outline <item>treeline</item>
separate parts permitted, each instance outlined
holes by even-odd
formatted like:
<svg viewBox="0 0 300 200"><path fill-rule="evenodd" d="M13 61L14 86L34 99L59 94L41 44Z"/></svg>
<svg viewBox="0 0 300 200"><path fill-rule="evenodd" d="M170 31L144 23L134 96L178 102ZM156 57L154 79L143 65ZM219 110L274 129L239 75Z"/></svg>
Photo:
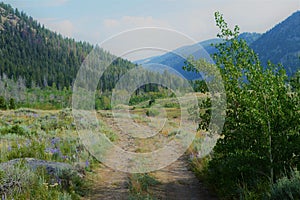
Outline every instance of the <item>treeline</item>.
<svg viewBox="0 0 300 200"><path fill-rule="evenodd" d="M96 106L100 109L110 109L109 101L111 93L119 79L127 72L138 66L128 61L114 56L102 49L85 42L76 42L74 39L66 38L47 29L34 19L4 3L0 3L0 75L1 81L0 89L5 101L9 101L10 97L15 100L17 106L22 106L42 108L58 108L70 106L72 89L78 70L89 53L95 49L101 58L106 61L111 61L111 63L99 80L96 102ZM150 83L143 86L137 89L131 102L132 105L145 99L144 92L161 92L158 85ZM163 77L176 86L181 85L179 78L166 72ZM144 81L160 74L155 72L145 71Z"/></svg>
<svg viewBox="0 0 300 200"><path fill-rule="evenodd" d="M62 89L58 89L55 82L52 86L40 87L37 85L33 84L28 88L24 79L20 77L16 80L10 79L4 73L0 78L0 109L4 110L7 109L13 109L21 107L25 107L39 109L60 109L70 107L72 106L72 101L73 87L63 87ZM122 93L126 90L122 90L114 91L115 85L120 78L116 74L120 75L126 72L125 68L123 71L118 68L112 68L119 73L113 73L117 76L113 77L109 74L105 75L99 80L98 88L95 92L95 109L111 109L111 100L112 92L118 92ZM128 103L130 105L135 105L145 101L162 98L172 97L173 93L168 87L154 83L148 83L136 88ZM154 76L162 80L160 81L174 86L179 91L185 91L184 82L177 75L166 72L162 74L158 72L143 70L144 75L150 80L154 80ZM100 90L101 87L106 87L105 91ZM144 78L143 81L148 82ZM111 85L104 85L108 83Z"/></svg>
<svg viewBox="0 0 300 200"><path fill-rule="evenodd" d="M86 42L76 42L74 39L66 38L59 34L52 32L36 21L32 17L28 17L24 12L20 12L9 5L0 2L0 74L6 74L8 78L12 79L16 81L21 77L25 80L26 87L30 88L36 86L43 88L55 86L60 90L65 87L69 88L74 82L78 70L87 55L95 48L90 44ZM99 50L104 59L114 60L102 78L101 91L110 91L114 86L114 82L124 73L135 65L128 61L114 56L100 48Z"/></svg>

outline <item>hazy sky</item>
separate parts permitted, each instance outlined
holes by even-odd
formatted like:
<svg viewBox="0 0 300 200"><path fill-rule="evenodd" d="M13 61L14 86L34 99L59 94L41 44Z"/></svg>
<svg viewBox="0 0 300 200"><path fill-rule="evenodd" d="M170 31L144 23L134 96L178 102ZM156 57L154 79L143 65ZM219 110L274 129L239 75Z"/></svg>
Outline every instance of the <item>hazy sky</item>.
<svg viewBox="0 0 300 200"><path fill-rule="evenodd" d="M228 23L232 25L238 24L243 32L265 32L286 18L294 12L300 9L300 0L104 0L19 0L4 0L5 3L9 3L14 7L24 11L29 15L41 22L47 27L64 35L80 40L88 41L94 44L102 41L113 35L125 30L147 26L148 27L161 27L173 29L181 32L193 38L197 41L200 41L216 37L217 31L214 21L214 12L219 11L223 14Z"/></svg>

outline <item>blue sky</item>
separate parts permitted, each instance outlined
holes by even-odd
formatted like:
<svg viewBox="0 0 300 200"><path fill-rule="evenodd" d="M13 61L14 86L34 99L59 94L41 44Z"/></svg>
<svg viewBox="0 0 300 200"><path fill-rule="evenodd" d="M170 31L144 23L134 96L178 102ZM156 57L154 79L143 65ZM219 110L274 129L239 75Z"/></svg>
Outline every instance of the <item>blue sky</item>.
<svg viewBox="0 0 300 200"><path fill-rule="evenodd" d="M216 37L217 31L214 21L214 12L219 11L224 14L225 18L229 24L233 25L238 24L243 32L265 32L300 8L300 0L85 0L4 0L3 2L11 4L14 7L24 11L29 15L41 22L50 29L69 37L90 42L94 44L100 42L113 35L125 30L147 26L148 27L160 27L173 29L181 32L193 38L197 41L200 41Z"/></svg>

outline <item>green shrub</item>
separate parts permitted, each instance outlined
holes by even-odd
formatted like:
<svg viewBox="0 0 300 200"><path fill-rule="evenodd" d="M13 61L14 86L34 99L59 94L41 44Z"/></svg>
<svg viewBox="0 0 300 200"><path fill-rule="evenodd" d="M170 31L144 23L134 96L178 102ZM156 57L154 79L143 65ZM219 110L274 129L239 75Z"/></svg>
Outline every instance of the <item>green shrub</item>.
<svg viewBox="0 0 300 200"><path fill-rule="evenodd" d="M86 195L89 187L89 186L86 181L83 180L82 177L79 176L77 172L69 170L62 170L59 175L58 173L58 178L60 182L60 186L62 190L67 192L71 194L74 193L75 193L81 196Z"/></svg>
<svg viewBox="0 0 300 200"><path fill-rule="evenodd" d="M167 108L180 108L180 106L178 102L168 102L164 104L164 107Z"/></svg>
<svg viewBox="0 0 300 200"><path fill-rule="evenodd" d="M3 127L0 131L2 135L11 134L15 134L21 136L28 136L30 135L30 131L26 130L24 130L26 129L18 125L12 125L14 126L4 128Z"/></svg>
<svg viewBox="0 0 300 200"><path fill-rule="evenodd" d="M70 170L66 170L62 171L60 175L48 174L43 167L38 168L34 170L30 169L21 159L20 162L13 167L8 168L5 172L0 171L0 195L6 199L32 199L41 200L50 199L48 200L57 199L62 199L66 200L77 199L79 200L81 195L85 194L87 187L86 182L74 172L70 172Z"/></svg>
<svg viewBox="0 0 300 200"><path fill-rule="evenodd" d="M7 108L6 101L4 97L2 96L0 96L0 109L2 110L6 110Z"/></svg>
<svg viewBox="0 0 300 200"><path fill-rule="evenodd" d="M12 146L8 147L11 148L6 152L6 159L9 160L20 158L27 158L25 157L31 158L35 158L39 159L48 160L52 157L45 152L45 148L46 146L44 142L40 142L36 140L34 140L29 143L24 145L22 145L16 142L10 145Z"/></svg>
<svg viewBox="0 0 300 200"><path fill-rule="evenodd" d="M148 190L149 186L153 186L159 184L159 183L156 179L152 177L148 174L133 174L130 178L130 184L129 188L131 193L136 194L142 194L149 191Z"/></svg>
<svg viewBox="0 0 300 200"><path fill-rule="evenodd" d="M160 113L157 109L151 109L151 108L147 110L146 113L147 116L152 117L158 116Z"/></svg>
<svg viewBox="0 0 300 200"><path fill-rule="evenodd" d="M1 170L1 180L0 195L3 196L8 196L14 197L12 196L17 195L23 193L28 185L32 184L36 176L29 168L25 167L21 160L19 164L18 162L14 167L10 167L5 170L5 172Z"/></svg>
<svg viewBox="0 0 300 200"><path fill-rule="evenodd" d="M285 200L293 200L300 199L300 173L299 171L294 171L289 179L287 176L286 176L278 180L273 186L271 190L271 195L270 199L273 200L278 200L276 199Z"/></svg>
<svg viewBox="0 0 300 200"><path fill-rule="evenodd" d="M259 194L269 191L273 181L292 166L299 166L299 146L300 137L299 130L299 120L300 116L299 107L300 98L299 93L291 93L290 89L287 85L288 80L286 72L282 66L272 65L271 63L266 67L262 66L258 56L247 44L244 40L239 38L239 28L237 25L232 31L219 12L215 13L216 24L221 30L218 36L225 41L214 46L219 50L214 56L217 67L221 70L222 78L226 92L226 111L215 116L216 121L221 120L226 115L225 122L223 127L216 124L217 128L210 122L210 118L212 111L218 111L221 100L213 106L209 101L203 103L210 106L200 118L200 129L206 129L212 135L218 131L218 127L222 129L222 137L219 138L214 148L212 159L208 165L208 181L221 197L227 199L238 199L244 192L240 190L242 188L249 193L248 198L260 198L254 194ZM192 59L188 62L200 72L203 68L205 61ZM223 96L222 92L218 94L211 93L212 97L216 98ZM211 77L214 77L216 71L213 70L209 71ZM267 182L270 186L265 186ZM206 63L207 67L211 65Z"/></svg>
<svg viewBox="0 0 300 200"><path fill-rule="evenodd" d="M8 109L16 109L16 105L15 100L14 98L10 98L8 107L10 108Z"/></svg>

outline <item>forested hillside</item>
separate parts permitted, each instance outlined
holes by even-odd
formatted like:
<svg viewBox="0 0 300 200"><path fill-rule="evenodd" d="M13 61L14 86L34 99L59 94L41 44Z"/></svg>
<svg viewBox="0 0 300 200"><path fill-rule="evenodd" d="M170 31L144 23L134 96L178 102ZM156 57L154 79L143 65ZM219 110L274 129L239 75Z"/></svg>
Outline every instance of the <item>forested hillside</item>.
<svg viewBox="0 0 300 200"><path fill-rule="evenodd" d="M13 101L17 107L28 107L48 109L69 107L71 102L72 87L78 71L82 63L90 52L97 47L85 42L77 42L73 39L67 38L46 28L34 19L4 3L0 3L0 105L1 109L11 108L9 101ZM106 60L112 60L111 64L99 79L98 88L96 95L96 108L109 109L110 105L109 97L113 88L120 78L123 75L129 70L138 66L129 61L117 57L98 47L97 52ZM141 93L151 91L159 94L159 85L148 84L137 90L136 95L141 94L141 97L135 97L130 101L136 103L142 100L149 99L150 96ZM162 76L175 84L178 82L178 77L174 75L170 74ZM163 72L145 72L148 77L154 77Z"/></svg>
<svg viewBox="0 0 300 200"><path fill-rule="evenodd" d="M93 48L92 45L86 42L76 42L74 39L66 38L45 28L45 27L31 17L27 16L24 12L20 12L9 5L0 2L0 75L6 74L8 78L16 80L20 78L25 79L26 87L37 86L42 87L51 86L55 83L56 87L60 89L71 86L79 68L84 59ZM115 79L129 69L136 65L122 59L118 59L113 62L111 67L102 79L105 80L105 85L101 87L104 90L111 90L114 85ZM101 52L108 57L115 58L109 53L103 50Z"/></svg>

